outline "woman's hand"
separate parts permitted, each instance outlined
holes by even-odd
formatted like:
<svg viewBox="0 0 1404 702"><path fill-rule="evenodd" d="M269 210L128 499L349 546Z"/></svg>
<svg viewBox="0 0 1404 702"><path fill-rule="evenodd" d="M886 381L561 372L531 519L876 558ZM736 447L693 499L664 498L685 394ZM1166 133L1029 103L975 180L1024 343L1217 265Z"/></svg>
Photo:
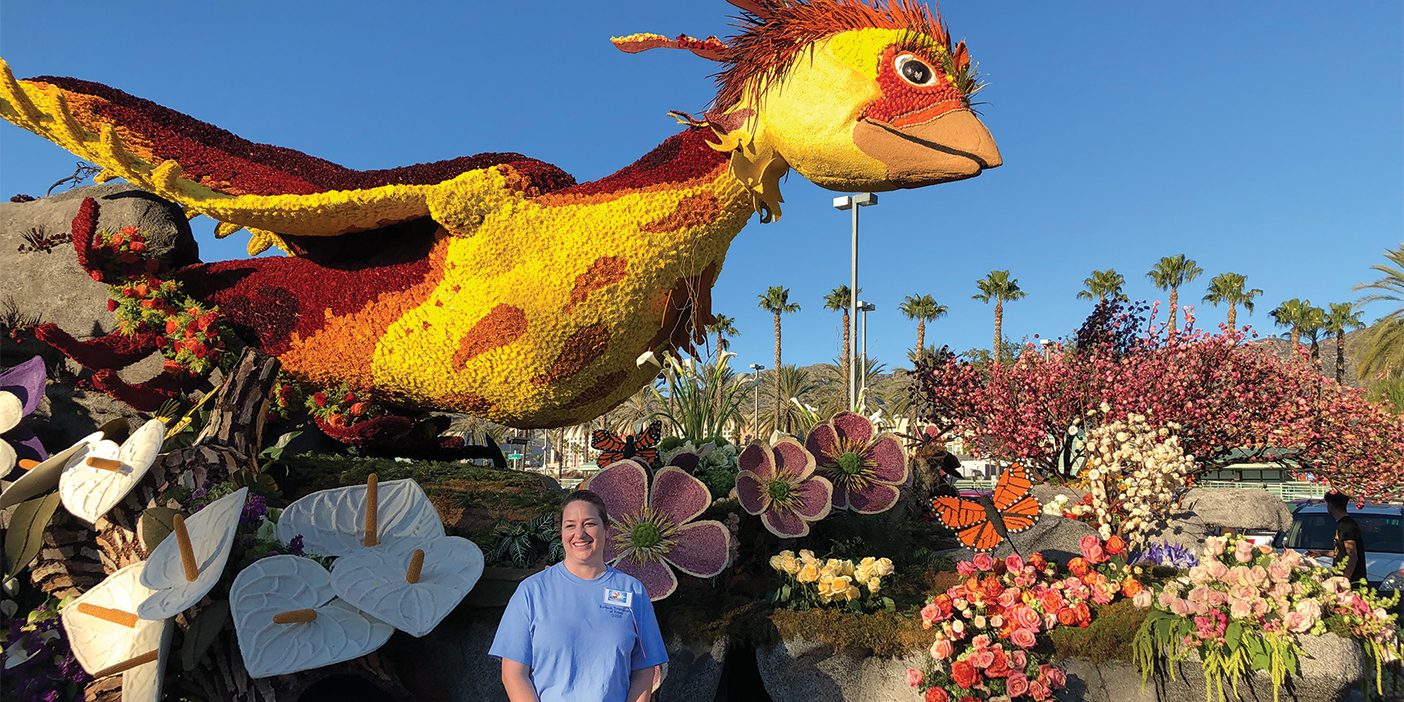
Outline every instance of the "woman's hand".
<svg viewBox="0 0 1404 702"><path fill-rule="evenodd" d="M525 664L503 657L501 679L510 702L539 702L539 698L530 679L530 667ZM633 688L631 683L631 694Z"/></svg>

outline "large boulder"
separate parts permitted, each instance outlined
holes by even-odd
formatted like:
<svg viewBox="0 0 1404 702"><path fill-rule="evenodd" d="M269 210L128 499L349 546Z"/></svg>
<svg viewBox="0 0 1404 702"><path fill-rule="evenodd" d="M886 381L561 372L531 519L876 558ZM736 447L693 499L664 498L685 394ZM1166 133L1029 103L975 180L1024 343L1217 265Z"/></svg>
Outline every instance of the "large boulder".
<svg viewBox="0 0 1404 702"><path fill-rule="evenodd" d="M1357 642L1330 635L1301 637L1303 655L1300 659L1300 675L1291 677L1275 699L1269 674L1259 672L1238 684L1239 699L1249 702L1332 702L1348 699L1353 690L1358 688L1365 673L1362 649ZM1141 671L1134 664L1115 660L1097 663L1082 659L1064 660L1069 685L1057 694L1061 700L1086 700L1092 702L1160 702L1187 700L1214 699L1205 688L1205 677L1197 656L1193 655L1177 666L1173 681L1167 677L1152 678L1143 688Z"/></svg>
<svg viewBox="0 0 1404 702"><path fill-rule="evenodd" d="M911 702L917 695L906 682L906 669L922 667L925 652L914 652L900 658L884 658L851 651L838 652L830 645L799 639L792 639L756 649L757 666L766 691L774 702L858 701L869 702Z"/></svg>
<svg viewBox="0 0 1404 702"><path fill-rule="evenodd" d="M4 340L1 364L9 366L39 353L49 362L52 377L64 381L51 383L45 401L36 413L32 427L48 447L64 447L112 418L135 418L138 413L102 393L80 390L71 383L76 366L52 372L66 364L61 355L24 332L23 327L48 321L79 338L99 336L115 329L115 317L107 311L108 285L93 280L78 264L71 237L72 222L84 198L92 197L99 202L98 229L115 231L127 226L139 227L146 239L148 255L175 267L199 262L199 250L181 207L121 182L102 185L77 188L49 197L25 202L0 202L0 270L6 271L6 284L0 292L0 335ZM161 372L160 355L154 355L120 372L123 378L137 383Z"/></svg>
<svg viewBox="0 0 1404 702"><path fill-rule="evenodd" d="M1265 490L1226 488L1208 488L1200 487L1189 490L1182 499L1180 508L1190 513L1203 525L1223 529L1262 531L1284 531L1292 525L1292 512L1280 498Z"/></svg>

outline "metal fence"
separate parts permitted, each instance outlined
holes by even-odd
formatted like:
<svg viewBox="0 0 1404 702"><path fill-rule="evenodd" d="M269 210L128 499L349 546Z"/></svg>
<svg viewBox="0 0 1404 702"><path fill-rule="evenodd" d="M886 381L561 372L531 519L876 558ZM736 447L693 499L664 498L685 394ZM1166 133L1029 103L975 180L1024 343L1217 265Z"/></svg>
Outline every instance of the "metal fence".
<svg viewBox="0 0 1404 702"><path fill-rule="evenodd" d="M1321 499L1327 491L1326 485L1318 483L1298 481L1270 482L1265 483L1230 481L1201 481L1195 484L1202 487L1254 490L1264 490L1287 502L1305 499ZM992 490L995 483L995 478L959 480L956 487L964 489Z"/></svg>

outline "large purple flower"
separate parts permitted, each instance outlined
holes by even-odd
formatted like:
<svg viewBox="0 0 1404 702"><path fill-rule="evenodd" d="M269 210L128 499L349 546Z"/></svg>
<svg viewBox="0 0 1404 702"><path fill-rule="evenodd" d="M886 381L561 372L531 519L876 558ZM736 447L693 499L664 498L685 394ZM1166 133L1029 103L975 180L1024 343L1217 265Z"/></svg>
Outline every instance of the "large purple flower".
<svg viewBox="0 0 1404 702"><path fill-rule="evenodd" d="M38 406L44 394L46 377L45 366L42 358L36 356L28 361L0 372L0 434L5 435L0 441L0 477L7 475L13 468L18 458L42 460L49 455L32 431L19 425L22 419L32 413Z"/></svg>
<svg viewBox="0 0 1404 702"><path fill-rule="evenodd" d="M809 534L809 523L820 520L829 515L834 487L827 479L815 475L816 467L815 457L793 438L785 438L769 447L759 442L752 442L740 455L736 488L740 503L749 514L761 516L762 522L769 531L783 538L797 538Z"/></svg>
<svg viewBox="0 0 1404 702"><path fill-rule="evenodd" d="M605 560L617 568L639 579L653 601L662 599L675 592L678 581L670 566L696 577L707 578L719 575L727 564L731 535L725 525L715 520L694 521L713 501L704 483L675 465L664 467L655 474L650 491L647 472L637 461L627 459L616 462L588 480L583 487L598 494L605 502L610 522L605 545Z"/></svg>
<svg viewBox="0 0 1404 702"><path fill-rule="evenodd" d="M851 412L843 412L833 417L831 421L818 424L807 436L806 447L815 457L819 472L833 483L832 505L834 509L845 509L864 514L876 514L892 508L900 498L900 489L909 479L906 451L897 436L888 433L878 434L870 419Z"/></svg>

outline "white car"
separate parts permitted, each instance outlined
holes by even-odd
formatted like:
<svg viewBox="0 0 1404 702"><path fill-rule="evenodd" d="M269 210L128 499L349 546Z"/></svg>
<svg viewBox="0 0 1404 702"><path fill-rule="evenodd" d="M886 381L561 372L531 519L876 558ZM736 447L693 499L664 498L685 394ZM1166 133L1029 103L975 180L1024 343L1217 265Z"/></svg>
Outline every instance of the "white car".
<svg viewBox="0 0 1404 702"><path fill-rule="evenodd" d="M1387 592L1404 588L1404 506L1393 504L1381 504L1348 509L1348 513L1358 523L1365 546L1366 579L1368 584ZM1325 567L1331 567L1336 523L1321 500L1297 503L1293 509L1293 525L1273 543L1277 548L1291 548L1301 552L1327 552L1316 560Z"/></svg>

